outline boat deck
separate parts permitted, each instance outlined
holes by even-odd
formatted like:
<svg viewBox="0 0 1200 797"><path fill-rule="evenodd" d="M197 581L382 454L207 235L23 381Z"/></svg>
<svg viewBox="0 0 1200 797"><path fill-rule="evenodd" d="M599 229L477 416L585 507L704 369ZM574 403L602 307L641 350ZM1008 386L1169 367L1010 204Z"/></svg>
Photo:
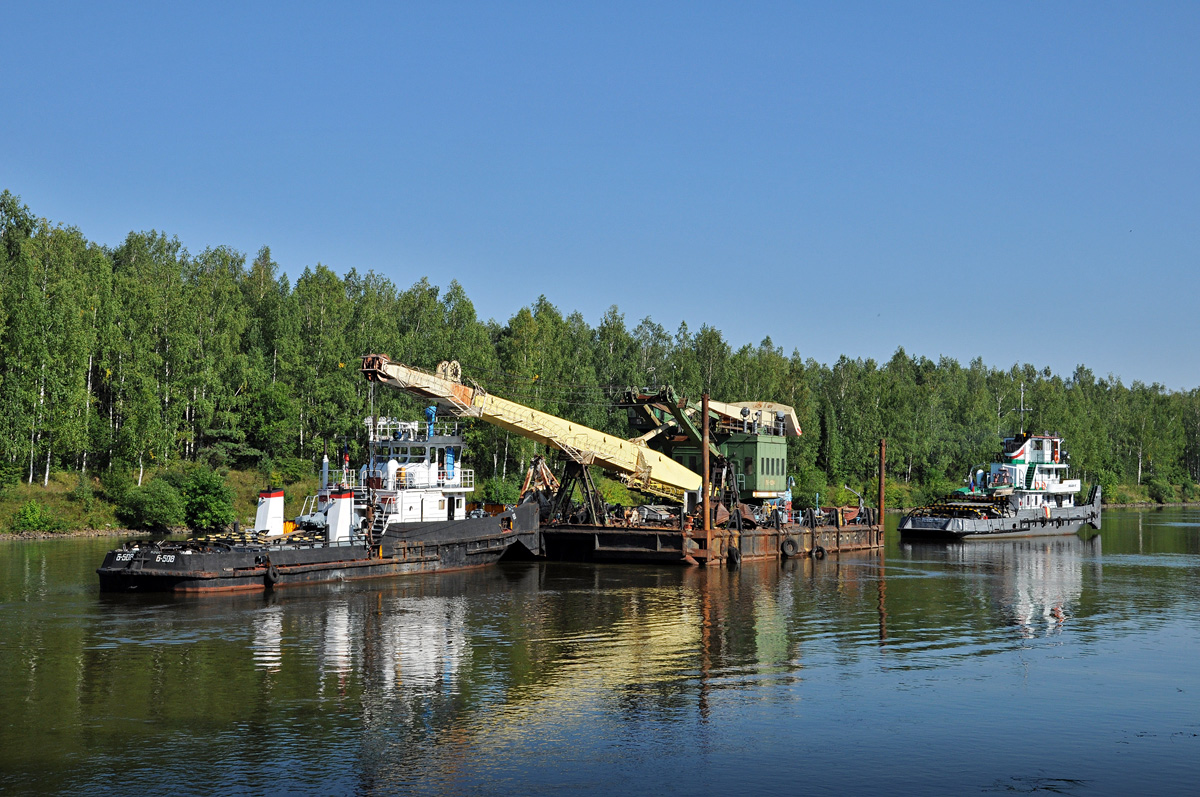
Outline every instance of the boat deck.
<svg viewBox="0 0 1200 797"><path fill-rule="evenodd" d="M747 561L805 557L821 557L842 552L882 549L884 542L884 531L881 525L846 524L840 527L795 525L737 530L729 529L712 530L710 538L702 531L660 527L632 527L581 525L556 525L542 527L542 543L546 558L553 561L583 561L699 565L733 564L741 560Z"/></svg>

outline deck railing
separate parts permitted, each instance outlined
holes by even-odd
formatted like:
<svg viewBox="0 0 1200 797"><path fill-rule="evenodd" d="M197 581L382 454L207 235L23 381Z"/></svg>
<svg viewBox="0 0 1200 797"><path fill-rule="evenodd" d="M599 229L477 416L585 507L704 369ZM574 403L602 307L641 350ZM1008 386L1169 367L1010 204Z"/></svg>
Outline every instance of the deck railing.
<svg viewBox="0 0 1200 797"><path fill-rule="evenodd" d="M396 474L396 489L426 489L437 488L468 491L475 490L475 474L473 469L455 467L452 479L447 477L446 469L439 469L435 478L428 469L402 468ZM386 472L379 470L369 470L361 479L358 471L347 469L330 472L330 487L388 489L388 481Z"/></svg>

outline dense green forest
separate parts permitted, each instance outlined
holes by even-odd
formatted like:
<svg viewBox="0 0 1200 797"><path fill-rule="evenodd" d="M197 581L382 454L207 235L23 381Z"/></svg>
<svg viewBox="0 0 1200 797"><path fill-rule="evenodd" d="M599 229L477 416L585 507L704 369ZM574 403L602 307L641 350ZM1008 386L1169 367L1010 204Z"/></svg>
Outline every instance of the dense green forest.
<svg viewBox="0 0 1200 797"><path fill-rule="evenodd" d="M1173 393L1162 386L1096 376L1082 364L1067 377L1026 363L1005 368L912 356L898 348L887 363L844 356L829 365L802 357L803 341L790 342L791 354L770 339L736 348L713 326L668 330L648 317L633 324L613 305L594 328L577 312L564 313L541 296L503 322L480 319L460 284L438 287L421 278L405 290L374 272L339 274L318 263L291 280L263 247L252 260L223 245L190 254L176 238L156 231L133 233L112 249L90 242L76 229L37 218L7 190L0 197L0 458L7 482L47 483L54 472L95 473L121 469L136 479L187 462L294 477L312 472L326 445L336 451L345 439L356 454L364 438L363 420L370 412L416 418L422 408L404 395L372 388L357 372L362 354L377 352L428 369L445 359L459 359L467 376L497 394L627 437L626 417L610 401L624 387L668 384L692 399L706 390L717 400L773 400L795 406L805 434L789 443L789 470L797 478L799 498L831 485L868 483L875 474L878 438L888 438L889 477L913 500L954 486L970 464L991 460L1000 436L1018 429L1021 387L1025 390L1027 428L1059 431L1066 437L1076 476L1103 483L1111 500L1120 484L1149 487L1151 496L1192 498L1200 471L1200 389ZM478 424L468 430L469 456L481 482L519 479L535 450L534 444Z"/></svg>

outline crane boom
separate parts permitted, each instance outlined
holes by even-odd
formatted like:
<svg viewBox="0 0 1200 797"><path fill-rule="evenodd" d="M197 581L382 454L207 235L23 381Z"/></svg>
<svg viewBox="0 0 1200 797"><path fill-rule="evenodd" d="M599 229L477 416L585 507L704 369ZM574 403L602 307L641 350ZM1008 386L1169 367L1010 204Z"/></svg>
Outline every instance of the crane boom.
<svg viewBox="0 0 1200 797"><path fill-rule="evenodd" d="M460 416L476 417L486 422L557 449L582 465L594 464L616 474L630 487L682 501L684 492L699 490L702 477L683 465L644 445L628 441L491 394L479 387L462 384L457 362L442 363L435 374L394 362L384 355L373 354L364 356L362 370L367 379L431 400Z"/></svg>

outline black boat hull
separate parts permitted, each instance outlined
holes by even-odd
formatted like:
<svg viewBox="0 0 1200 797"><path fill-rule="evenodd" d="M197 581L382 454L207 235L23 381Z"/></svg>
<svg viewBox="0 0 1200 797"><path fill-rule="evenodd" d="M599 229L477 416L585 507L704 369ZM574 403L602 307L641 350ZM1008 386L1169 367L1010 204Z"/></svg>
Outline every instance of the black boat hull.
<svg viewBox="0 0 1200 797"><path fill-rule="evenodd" d="M259 591L295 585L475 568L492 564L505 557L537 555L542 551L536 507L528 506L483 518L389 526L371 546L362 541L342 544L290 542L238 544L224 541L132 542L108 553L97 572L102 592L188 592Z"/></svg>
<svg viewBox="0 0 1200 797"><path fill-rule="evenodd" d="M1098 530L1101 526L1101 507L1098 495L1093 503L1076 506L1023 510L1010 516L995 518L960 518L907 515L901 520L898 530L902 537L929 540L958 540L1013 539L1040 536L1055 536L1078 534L1086 525Z"/></svg>

